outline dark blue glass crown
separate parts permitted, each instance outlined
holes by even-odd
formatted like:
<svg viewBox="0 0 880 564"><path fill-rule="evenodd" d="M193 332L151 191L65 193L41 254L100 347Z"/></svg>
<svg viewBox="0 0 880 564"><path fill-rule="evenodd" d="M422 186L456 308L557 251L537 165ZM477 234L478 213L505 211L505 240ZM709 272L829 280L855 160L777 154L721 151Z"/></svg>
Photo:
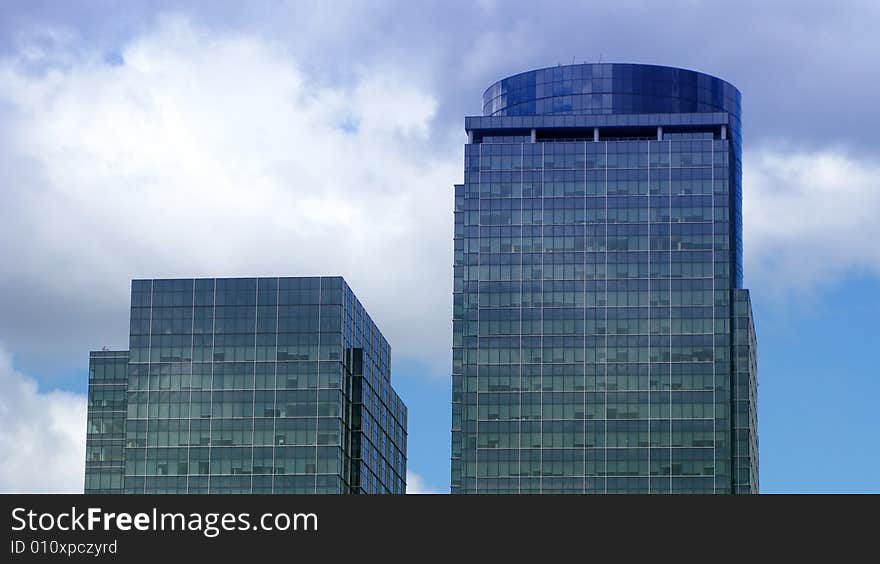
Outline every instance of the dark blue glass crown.
<svg viewBox="0 0 880 564"><path fill-rule="evenodd" d="M483 116L512 116L562 114L630 114L728 112L739 121L741 102L740 92L732 85L718 78L697 71L654 65L607 63L556 66L524 72L503 79L490 86L483 94Z"/></svg>

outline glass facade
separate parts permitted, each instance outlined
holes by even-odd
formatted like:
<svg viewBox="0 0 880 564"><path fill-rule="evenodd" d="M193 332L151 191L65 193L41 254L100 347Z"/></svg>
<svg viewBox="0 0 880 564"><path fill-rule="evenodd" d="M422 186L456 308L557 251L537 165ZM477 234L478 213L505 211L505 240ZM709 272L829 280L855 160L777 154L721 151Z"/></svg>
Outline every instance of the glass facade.
<svg viewBox="0 0 880 564"><path fill-rule="evenodd" d="M390 384L390 346L343 279L339 277L269 278L138 280L132 282L130 351L125 354L124 437L122 492L133 493L405 493L406 457L406 409ZM86 486L97 480L94 466L87 466ZM93 415L90 403L90 431Z"/></svg>
<svg viewBox="0 0 880 564"><path fill-rule="evenodd" d="M733 465L734 493L757 493L758 477L757 401L757 382L755 376L757 369L757 346L749 290L737 289L734 294L734 318L733 322L734 342L733 415Z"/></svg>
<svg viewBox="0 0 880 564"><path fill-rule="evenodd" d="M484 116L466 117L465 182L455 187L452 478L452 493L754 493L758 492L755 337L748 291L742 289L740 94L732 85L702 73L649 65L584 64L529 71L497 82L484 93Z"/></svg>
<svg viewBox="0 0 880 564"><path fill-rule="evenodd" d="M86 450L86 468L85 493L121 493L124 473L125 422L126 416L126 398L128 383L128 351L95 351L90 353L89 364L88 403Z"/></svg>

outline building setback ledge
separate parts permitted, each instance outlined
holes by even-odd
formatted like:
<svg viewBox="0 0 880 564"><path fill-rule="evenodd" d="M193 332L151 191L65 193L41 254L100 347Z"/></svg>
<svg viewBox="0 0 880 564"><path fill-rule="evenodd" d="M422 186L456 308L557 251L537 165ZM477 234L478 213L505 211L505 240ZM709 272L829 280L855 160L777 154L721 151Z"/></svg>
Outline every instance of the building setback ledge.
<svg viewBox="0 0 880 564"><path fill-rule="evenodd" d="M497 130L529 130L526 134L532 129L561 128L624 127L689 126L713 126L730 125L730 114L726 112L706 113L639 114L575 115L497 116L465 116L465 131L477 131L481 134L487 134Z"/></svg>

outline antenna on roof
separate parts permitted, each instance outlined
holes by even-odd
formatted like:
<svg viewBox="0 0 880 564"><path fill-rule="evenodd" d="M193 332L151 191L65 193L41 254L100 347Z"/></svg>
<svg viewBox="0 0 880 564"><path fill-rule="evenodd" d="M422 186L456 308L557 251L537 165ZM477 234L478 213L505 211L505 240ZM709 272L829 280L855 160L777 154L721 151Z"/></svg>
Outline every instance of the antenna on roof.
<svg viewBox="0 0 880 564"><path fill-rule="evenodd" d="M600 51L600 54L598 62L600 65L602 61L602 54Z"/></svg>

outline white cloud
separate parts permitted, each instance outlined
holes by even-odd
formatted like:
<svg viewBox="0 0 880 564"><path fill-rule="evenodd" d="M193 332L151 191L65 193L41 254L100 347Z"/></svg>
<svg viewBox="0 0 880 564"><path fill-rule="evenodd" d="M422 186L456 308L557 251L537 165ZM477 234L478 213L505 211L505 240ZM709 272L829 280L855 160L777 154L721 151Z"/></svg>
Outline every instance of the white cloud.
<svg viewBox="0 0 880 564"><path fill-rule="evenodd" d="M406 494L435 494L442 493L431 488L425 483L423 478L419 475L409 471L407 471L406 479L407 485Z"/></svg>
<svg viewBox="0 0 880 564"><path fill-rule="evenodd" d="M0 347L0 493L47 493L54 492L81 493L83 489L86 427L86 398L82 395L59 391L40 392L35 380L15 370L10 356Z"/></svg>
<svg viewBox="0 0 880 564"><path fill-rule="evenodd" d="M880 161L855 157L840 149L806 151L779 149L762 149L744 155L744 252L746 286L757 287L766 294L811 293L852 273L867 272L880 275L880 192Z"/></svg>
<svg viewBox="0 0 880 564"><path fill-rule="evenodd" d="M0 292L17 297L0 321L0 334L14 351L28 351L48 338L80 351L106 344L125 345L128 281L131 277L343 274L400 355L428 360L437 374L447 373L451 323L452 185L461 178L461 158L431 151L428 140L436 107L433 96L391 70L366 67L351 70L352 84L328 86L306 74L283 46L250 35L209 33L180 18L166 18L153 30L132 40L120 50L124 65L112 66L98 53L87 53L42 73L24 72L20 58L0 59L0 104L5 131L0 133L0 165L6 166L4 204L0 209L0 238L15 242L8 259L0 263ZM40 325L48 331L20 331L30 308L15 303L39 305ZM109 325L117 329L114 340L107 344ZM27 65L34 65L35 50L28 50Z"/></svg>

